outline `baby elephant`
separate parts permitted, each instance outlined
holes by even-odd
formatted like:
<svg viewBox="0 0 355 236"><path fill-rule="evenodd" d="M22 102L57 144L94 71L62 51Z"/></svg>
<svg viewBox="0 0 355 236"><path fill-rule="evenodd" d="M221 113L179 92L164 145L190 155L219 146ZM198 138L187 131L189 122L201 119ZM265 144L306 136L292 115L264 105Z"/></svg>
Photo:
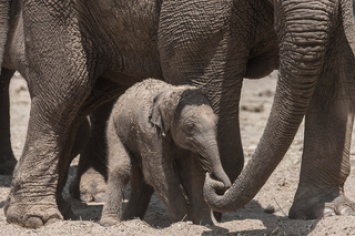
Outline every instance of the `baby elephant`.
<svg viewBox="0 0 355 236"><path fill-rule="evenodd" d="M184 219L188 213L188 203L179 178L179 173L175 164L176 158L189 158L178 156L178 148L185 149L199 154L202 165L204 170L212 173L214 177L223 182L227 188L232 184L221 165L216 136L216 127L217 117L214 113L207 99L199 90L192 86L174 86L155 79L148 79L134 85L121 96L113 108L111 116L108 122L107 135L109 153L108 162L108 170L109 174L107 190L107 199L103 209L102 217L100 223L105 226L116 224L122 220L122 207L123 189L131 177L132 190L129 202L123 218L143 217L154 189L166 206L171 216L173 221L179 221Z"/></svg>

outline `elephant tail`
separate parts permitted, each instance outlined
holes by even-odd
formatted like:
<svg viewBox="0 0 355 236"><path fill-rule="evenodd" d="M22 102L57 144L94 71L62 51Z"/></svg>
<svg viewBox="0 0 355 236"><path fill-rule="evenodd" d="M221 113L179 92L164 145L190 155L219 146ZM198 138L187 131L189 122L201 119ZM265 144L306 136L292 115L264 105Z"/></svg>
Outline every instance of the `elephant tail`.
<svg viewBox="0 0 355 236"><path fill-rule="evenodd" d="M342 19L344 30L345 36L353 53L354 58L355 56L355 22L353 8L354 1L352 0L341 0L341 4L340 9L341 9Z"/></svg>
<svg viewBox="0 0 355 236"><path fill-rule="evenodd" d="M7 37L9 28L9 24L10 6L10 1L8 0L0 0L0 67L2 64L5 51L5 46L7 41ZM1 72L1 66L0 68L0 74Z"/></svg>

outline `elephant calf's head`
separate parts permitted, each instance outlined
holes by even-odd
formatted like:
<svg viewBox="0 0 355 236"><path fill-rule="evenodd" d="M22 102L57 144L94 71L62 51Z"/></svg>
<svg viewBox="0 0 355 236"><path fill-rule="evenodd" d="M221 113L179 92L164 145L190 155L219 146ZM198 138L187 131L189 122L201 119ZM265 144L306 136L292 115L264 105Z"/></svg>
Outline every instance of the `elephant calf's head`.
<svg viewBox="0 0 355 236"><path fill-rule="evenodd" d="M226 187L230 187L231 183L224 171L221 164L217 141L216 126L217 128L217 116L213 111L207 98L202 93L200 90L189 87L181 90L180 86L176 90L164 92L158 96L155 102L153 110L152 119L153 123L165 134L170 131L175 144L180 147L191 151L195 153L199 154L202 165L206 171L211 172L219 180L223 182Z"/></svg>

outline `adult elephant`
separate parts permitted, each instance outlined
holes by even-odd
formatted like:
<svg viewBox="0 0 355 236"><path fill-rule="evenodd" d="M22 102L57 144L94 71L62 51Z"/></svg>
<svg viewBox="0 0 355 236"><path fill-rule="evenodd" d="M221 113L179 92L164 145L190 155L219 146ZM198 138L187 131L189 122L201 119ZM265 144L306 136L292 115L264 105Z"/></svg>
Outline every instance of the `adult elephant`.
<svg viewBox="0 0 355 236"><path fill-rule="evenodd" d="M28 72L29 89L32 99L28 133L23 153L15 170L10 194L5 210L8 222L30 227L38 227L50 221L62 218L60 211L64 204L60 196L67 174L73 140L81 119L99 105L120 94L134 83L148 77L162 78L174 84L189 83L201 87L211 102L214 110L219 115L218 130L218 142L223 166L230 179L234 180L243 167L243 153L241 145L238 117L238 106L243 77L261 77L271 72L277 65L277 49L276 36L273 30L273 7L268 1L253 0L243 1L222 0L214 1L158 1L154 0L138 1L45 1L21 1L21 6L17 11L23 15L24 23L25 53L25 68ZM188 191L200 188L202 192L191 202L201 205L200 212L205 212L208 207L204 206L202 190L204 175L200 173L191 173L195 182Z"/></svg>
<svg viewBox="0 0 355 236"><path fill-rule="evenodd" d="M292 218L311 219L329 215L354 215L355 204L344 196L344 183L350 172L350 165L349 158L354 115L355 82L354 78L355 64L354 56L355 42L355 31L351 0L330 1L322 0L313 1L305 0L274 0L275 14L275 28L278 38L280 53L280 76L271 113L263 135L251 160L229 190L222 196L216 195L213 188L218 188L218 184L207 177L205 188L205 198L214 209L220 211L232 211L241 207L254 197L281 160L290 145L303 118L305 115L305 129L304 148L299 185L289 215Z"/></svg>

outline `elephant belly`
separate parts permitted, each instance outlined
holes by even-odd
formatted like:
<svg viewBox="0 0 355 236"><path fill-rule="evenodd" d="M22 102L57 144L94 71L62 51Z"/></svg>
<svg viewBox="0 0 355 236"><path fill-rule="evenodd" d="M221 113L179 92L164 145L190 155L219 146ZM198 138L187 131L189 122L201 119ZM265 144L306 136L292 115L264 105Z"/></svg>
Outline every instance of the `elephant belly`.
<svg viewBox="0 0 355 236"><path fill-rule="evenodd" d="M264 77L269 74L274 70L278 68L278 57L276 53L272 52L268 53L266 53L254 58L248 60L246 70L245 77L248 78L252 79L256 79Z"/></svg>
<svg viewBox="0 0 355 236"><path fill-rule="evenodd" d="M92 54L96 56L105 67L111 71L111 75L121 73L131 77L157 77L161 78L161 73L159 56L157 44L160 4L155 0L149 0L143 1L135 0L131 1L121 0L107 0L103 1L93 1L85 2L86 11L80 17L90 17L88 23L84 27L84 34L90 43L87 49Z"/></svg>

